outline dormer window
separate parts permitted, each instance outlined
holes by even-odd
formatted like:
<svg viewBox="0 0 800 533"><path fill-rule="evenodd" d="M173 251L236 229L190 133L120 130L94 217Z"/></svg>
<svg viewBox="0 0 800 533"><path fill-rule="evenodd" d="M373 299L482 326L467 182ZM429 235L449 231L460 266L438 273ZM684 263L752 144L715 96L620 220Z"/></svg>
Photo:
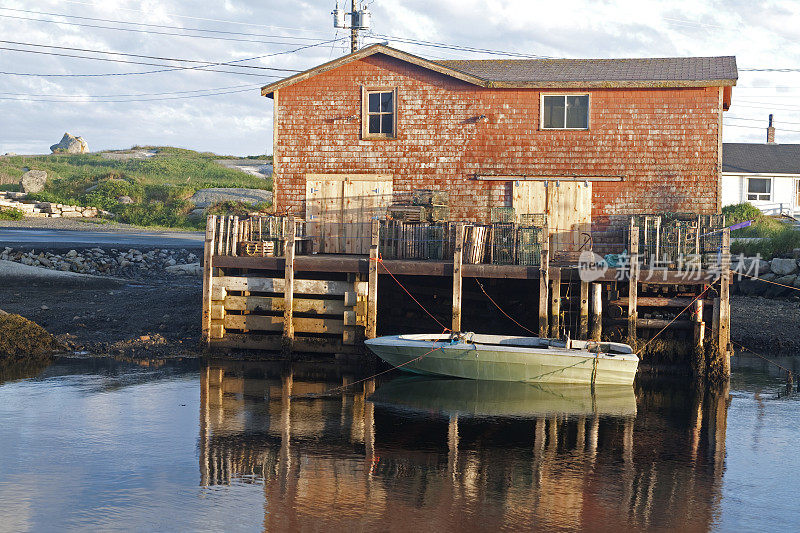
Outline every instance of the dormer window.
<svg viewBox="0 0 800 533"><path fill-rule="evenodd" d="M589 128L589 94L548 95L542 95L541 104L541 129L561 129L584 130Z"/></svg>

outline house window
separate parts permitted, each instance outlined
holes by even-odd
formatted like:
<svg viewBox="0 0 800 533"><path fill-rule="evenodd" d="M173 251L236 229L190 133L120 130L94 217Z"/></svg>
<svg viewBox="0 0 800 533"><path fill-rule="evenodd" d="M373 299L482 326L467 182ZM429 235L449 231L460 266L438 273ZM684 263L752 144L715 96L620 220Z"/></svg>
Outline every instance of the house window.
<svg viewBox="0 0 800 533"><path fill-rule="evenodd" d="M748 186L747 199L757 201L771 201L771 178L748 178Z"/></svg>
<svg viewBox="0 0 800 533"><path fill-rule="evenodd" d="M363 93L362 108L362 137L366 139L391 139L396 137L396 123L397 91L393 88L382 88L380 89L365 89Z"/></svg>
<svg viewBox="0 0 800 533"><path fill-rule="evenodd" d="M588 129L589 115L589 94L584 95L542 95L542 112L541 123L543 129Z"/></svg>

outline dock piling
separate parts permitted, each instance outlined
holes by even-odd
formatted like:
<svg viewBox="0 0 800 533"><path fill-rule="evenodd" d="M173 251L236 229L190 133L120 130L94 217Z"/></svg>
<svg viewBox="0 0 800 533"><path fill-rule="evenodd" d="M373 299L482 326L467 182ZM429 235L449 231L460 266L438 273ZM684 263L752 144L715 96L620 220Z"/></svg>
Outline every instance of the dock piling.
<svg viewBox="0 0 800 533"><path fill-rule="evenodd" d="M601 341L602 327L602 284L596 282L591 284L591 339L597 341Z"/></svg>
<svg viewBox="0 0 800 533"><path fill-rule="evenodd" d="M464 224L459 223L456 228L453 264L453 294L452 317L452 324L451 328L453 332L461 332L462 302L462 273L463 251L465 228Z"/></svg>
<svg viewBox="0 0 800 533"><path fill-rule="evenodd" d="M371 339L376 337L377 324L378 274L379 244L379 220L372 220L370 255L368 271L368 289L367 312L367 322L365 330L365 334L366 338Z"/></svg>
<svg viewBox="0 0 800 533"><path fill-rule="evenodd" d="M548 294L549 276L549 245L546 236L542 246L540 264L539 289L539 336L545 339L548 335L548 322L549 300Z"/></svg>
<svg viewBox="0 0 800 533"><path fill-rule="evenodd" d="M559 329L560 323L560 309L561 297L560 293L561 287L561 270L558 266L552 269L551 276L551 293L550 324L550 338L558 338L560 335Z"/></svg>
<svg viewBox="0 0 800 533"><path fill-rule="evenodd" d="M633 219L631 219L630 234L630 246L629 255L630 259L629 270L628 322L628 343L635 351L637 344L637 323L638 315L637 302L638 298L639 252L639 228L633 224Z"/></svg>
<svg viewBox="0 0 800 533"><path fill-rule="evenodd" d="M213 280L212 273L212 259L216 237L217 215L212 215L207 218L204 247L203 272L203 298L202 321L202 339L204 344L209 345L210 341L211 320L212 284Z"/></svg>
<svg viewBox="0 0 800 533"><path fill-rule="evenodd" d="M294 284L294 267L295 249L296 223L294 217L290 215L287 222L287 230L285 240L285 262L284 305L284 313L282 343L283 352L291 352L293 347L294 339L293 306Z"/></svg>
<svg viewBox="0 0 800 533"><path fill-rule="evenodd" d="M581 281L580 284L580 305L578 338L584 340L588 339L589 315L589 282Z"/></svg>

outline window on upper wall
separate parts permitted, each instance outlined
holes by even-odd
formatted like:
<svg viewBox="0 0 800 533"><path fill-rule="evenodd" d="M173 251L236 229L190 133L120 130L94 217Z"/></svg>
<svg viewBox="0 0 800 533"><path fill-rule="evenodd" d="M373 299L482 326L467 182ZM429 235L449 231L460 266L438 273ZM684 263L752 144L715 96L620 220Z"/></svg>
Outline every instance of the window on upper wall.
<svg viewBox="0 0 800 533"><path fill-rule="evenodd" d="M362 138L369 139L391 139L396 137L397 91L393 88L380 89L364 89L362 100Z"/></svg>
<svg viewBox="0 0 800 533"><path fill-rule="evenodd" d="M588 129L589 125L589 94L581 95L543 95L541 103L542 112L541 115L541 125L542 129Z"/></svg>
<svg viewBox="0 0 800 533"><path fill-rule="evenodd" d="M771 201L771 178L748 178L747 183L748 188L747 193L747 200L764 201Z"/></svg>

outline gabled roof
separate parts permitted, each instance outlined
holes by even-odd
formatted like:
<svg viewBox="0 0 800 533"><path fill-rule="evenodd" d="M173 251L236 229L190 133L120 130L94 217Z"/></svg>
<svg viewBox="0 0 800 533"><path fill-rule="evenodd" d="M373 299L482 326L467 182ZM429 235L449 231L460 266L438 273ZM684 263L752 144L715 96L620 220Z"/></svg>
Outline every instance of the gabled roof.
<svg viewBox="0 0 800 533"><path fill-rule="evenodd" d="M274 91L354 61L376 54L383 54L481 87L514 88L546 88L679 87L734 86L738 77L735 56L709 57L661 58L613 59L532 59L510 60L461 60L433 61L380 44L376 44L263 87L262 95L271 97Z"/></svg>
<svg viewBox="0 0 800 533"><path fill-rule="evenodd" d="M750 174L787 174L800 175L800 144L723 143L723 172Z"/></svg>

